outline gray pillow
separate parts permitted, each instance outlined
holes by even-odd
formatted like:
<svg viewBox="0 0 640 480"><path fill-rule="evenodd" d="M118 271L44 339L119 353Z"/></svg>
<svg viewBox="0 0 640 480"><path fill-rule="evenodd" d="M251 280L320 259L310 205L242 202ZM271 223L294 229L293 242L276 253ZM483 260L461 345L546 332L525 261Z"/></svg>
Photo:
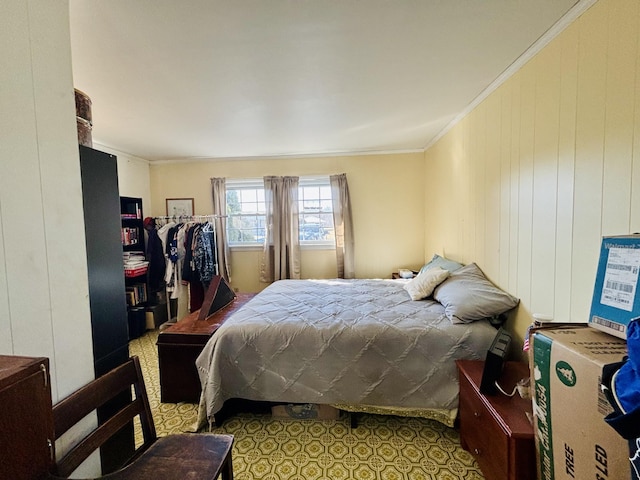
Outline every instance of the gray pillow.
<svg viewBox="0 0 640 480"><path fill-rule="evenodd" d="M444 257L439 256L439 255L435 253L431 261L430 261L421 268L420 273L435 267L439 267L450 272L454 272L464 265Z"/></svg>
<svg viewBox="0 0 640 480"><path fill-rule="evenodd" d="M453 272L449 277L434 290L433 298L444 306L447 317L454 323L470 323L477 320L493 317L504 313L518 305L519 300L496 286L489 280L485 276L481 270L474 262Z"/></svg>

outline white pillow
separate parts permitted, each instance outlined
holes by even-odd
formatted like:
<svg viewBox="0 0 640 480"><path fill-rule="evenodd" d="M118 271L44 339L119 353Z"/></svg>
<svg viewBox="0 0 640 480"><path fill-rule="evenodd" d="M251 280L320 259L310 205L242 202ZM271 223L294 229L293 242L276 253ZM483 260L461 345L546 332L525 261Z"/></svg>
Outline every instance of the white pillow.
<svg viewBox="0 0 640 480"><path fill-rule="evenodd" d="M404 288L409 294L412 300L420 300L429 296L432 294L434 289L450 275L450 272L438 266L431 268L420 273L414 278L405 284Z"/></svg>

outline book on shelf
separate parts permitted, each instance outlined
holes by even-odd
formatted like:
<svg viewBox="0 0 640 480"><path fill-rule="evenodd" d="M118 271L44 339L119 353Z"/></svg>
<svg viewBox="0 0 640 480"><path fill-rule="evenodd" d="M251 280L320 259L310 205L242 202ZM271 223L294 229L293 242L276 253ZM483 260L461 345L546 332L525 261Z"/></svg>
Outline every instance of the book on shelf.
<svg viewBox="0 0 640 480"><path fill-rule="evenodd" d="M145 274L148 268L149 262L145 260L144 253L139 251L132 251L130 252L123 252L123 261L124 267L125 277L129 278L134 277Z"/></svg>
<svg viewBox="0 0 640 480"><path fill-rule="evenodd" d="M126 268L133 269L148 266L149 262L144 260L128 260L124 262L125 269Z"/></svg>
<svg viewBox="0 0 640 480"><path fill-rule="evenodd" d="M145 274L146 274L148 267L147 265L146 265L134 268L125 267L125 277L131 278Z"/></svg>
<svg viewBox="0 0 640 480"><path fill-rule="evenodd" d="M136 304L135 301L135 296L134 292L127 289L125 292L126 296L126 302L128 306L133 306Z"/></svg>
<svg viewBox="0 0 640 480"><path fill-rule="evenodd" d="M139 229L135 227L121 227L121 237L122 245L124 246L137 245L139 242Z"/></svg>
<svg viewBox="0 0 640 480"><path fill-rule="evenodd" d="M127 262L128 261L145 261L146 258L144 252L140 251L126 251L124 252L123 253L123 261Z"/></svg>
<svg viewBox="0 0 640 480"><path fill-rule="evenodd" d="M142 211L141 206L139 202L128 202L123 206L121 205L124 211L121 212L121 219L142 219Z"/></svg>
<svg viewBox="0 0 640 480"><path fill-rule="evenodd" d="M126 295L127 305L134 306L147 302L147 293L146 284L142 283L135 283L137 284L130 285L126 287Z"/></svg>

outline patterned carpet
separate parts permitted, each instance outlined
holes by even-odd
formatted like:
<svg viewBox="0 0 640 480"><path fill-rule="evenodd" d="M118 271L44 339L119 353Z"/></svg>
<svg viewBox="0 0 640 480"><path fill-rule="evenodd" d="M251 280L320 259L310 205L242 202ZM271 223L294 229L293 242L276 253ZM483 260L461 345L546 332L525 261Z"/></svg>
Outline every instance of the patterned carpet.
<svg viewBox="0 0 640 480"><path fill-rule="evenodd" d="M480 480L484 479L473 457L460 447L458 431L431 420L364 414L358 417L358 427L352 430L348 414L337 420L289 420L275 419L268 415L240 414L228 420L213 432L235 435L233 454L234 478L238 480L340 480L345 479L368 480ZM197 416L197 405L185 403L175 404L160 403L160 391L156 342L159 331L151 331L130 343L130 354L140 357L158 436L191 430Z"/></svg>

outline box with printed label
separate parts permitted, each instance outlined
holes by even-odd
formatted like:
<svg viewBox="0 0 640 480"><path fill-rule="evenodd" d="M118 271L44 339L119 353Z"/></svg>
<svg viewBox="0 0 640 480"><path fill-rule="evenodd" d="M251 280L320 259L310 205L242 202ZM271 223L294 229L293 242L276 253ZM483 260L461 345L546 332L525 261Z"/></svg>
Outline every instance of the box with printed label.
<svg viewBox="0 0 640 480"><path fill-rule="evenodd" d="M638 285L640 270L640 235L634 235L603 237L601 247L589 319L589 325L621 338L626 339L627 326L631 320L640 316L640 295Z"/></svg>
<svg viewBox="0 0 640 480"><path fill-rule="evenodd" d="M602 370L605 365L621 361L627 352L625 341L589 327L585 325L537 329L532 335L530 357L538 478L543 480L574 479L618 480L631 478L627 443L603 418L613 411L600 387Z"/></svg>

